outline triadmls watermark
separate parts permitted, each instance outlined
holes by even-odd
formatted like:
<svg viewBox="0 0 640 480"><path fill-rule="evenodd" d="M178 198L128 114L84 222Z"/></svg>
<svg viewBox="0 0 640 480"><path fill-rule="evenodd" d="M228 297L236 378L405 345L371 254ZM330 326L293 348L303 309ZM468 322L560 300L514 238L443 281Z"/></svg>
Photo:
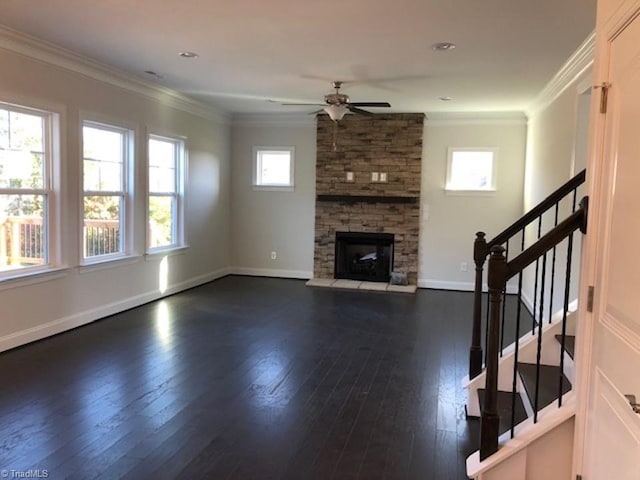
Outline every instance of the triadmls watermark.
<svg viewBox="0 0 640 480"><path fill-rule="evenodd" d="M0 477L3 479L21 479L19 478L29 479L48 478L50 473L47 469L38 469L22 470L6 469L2 469L0 472Z"/></svg>

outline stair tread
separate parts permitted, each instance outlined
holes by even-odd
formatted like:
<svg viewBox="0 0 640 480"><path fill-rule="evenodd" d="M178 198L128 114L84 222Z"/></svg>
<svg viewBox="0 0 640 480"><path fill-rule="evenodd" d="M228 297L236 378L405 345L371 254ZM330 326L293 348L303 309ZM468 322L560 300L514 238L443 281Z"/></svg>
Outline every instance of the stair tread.
<svg viewBox="0 0 640 480"><path fill-rule="evenodd" d="M565 335L565 349L572 359L574 359L575 345L575 336L571 335ZM562 342L562 335L557 334L559 335L555 335L556 340L561 344Z"/></svg>
<svg viewBox="0 0 640 480"><path fill-rule="evenodd" d="M564 379L562 393L564 394L571 390L571 385L568 379L561 371L559 366L544 365L540 365L540 373L538 403L538 410L541 410L558 399L559 379L561 374ZM536 365L528 363L518 363L518 369L532 406L535 408Z"/></svg>
<svg viewBox="0 0 640 480"><path fill-rule="evenodd" d="M497 406L498 415L500 420L499 425L499 433L500 435L510 430L511 426L512 396L512 392L502 391L498 391ZM520 395L516 393L515 414L515 426L527 419L527 414ZM484 397L485 389L479 389L478 394L481 411L484 401Z"/></svg>

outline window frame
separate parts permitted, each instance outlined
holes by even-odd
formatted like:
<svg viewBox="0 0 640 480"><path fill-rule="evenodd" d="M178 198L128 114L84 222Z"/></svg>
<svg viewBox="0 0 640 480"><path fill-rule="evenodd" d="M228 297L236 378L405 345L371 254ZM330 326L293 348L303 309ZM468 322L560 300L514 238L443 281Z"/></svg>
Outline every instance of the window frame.
<svg viewBox="0 0 640 480"><path fill-rule="evenodd" d="M294 191L295 187L295 146L254 146L252 156L252 189L258 191ZM289 154L289 168L290 182L287 184L270 184L260 183L259 168L261 164L260 156L262 152L285 152Z"/></svg>
<svg viewBox="0 0 640 480"><path fill-rule="evenodd" d="M43 122L42 155L43 176L41 188L7 187L0 187L0 195L39 195L43 197L43 206L42 227L44 231L44 251L42 264L0 270L0 283L7 281L48 273L62 269L62 251L60 245L60 220L61 184L60 180L61 162L63 157L61 135L64 113L64 108L50 105L35 105L28 99L20 104L0 97L0 108L9 112L21 113L41 117Z"/></svg>
<svg viewBox="0 0 640 480"><path fill-rule="evenodd" d="M447 161L445 183L444 189L447 194L454 195L476 195L478 196L495 195L497 188L498 147L448 147ZM488 152L492 153L492 169L490 181L487 188L477 188L473 189L467 188L459 188L452 184L453 166L453 157L456 152Z"/></svg>
<svg viewBox="0 0 640 480"><path fill-rule="evenodd" d="M177 135L167 135L148 132L146 146L146 198L145 247L147 255L160 252L164 252L186 248L186 237L184 229L185 204L184 193L186 184L188 159L186 143L186 137ZM152 192L150 186L150 150L149 145L151 140L155 140L173 143L174 147L175 192ZM174 197L172 216L174 220L172 224L172 233L173 243L155 247L150 246L151 237L150 232L150 200L151 196L162 197Z"/></svg>
<svg viewBox="0 0 640 480"><path fill-rule="evenodd" d="M80 121L79 129L80 147L80 178L79 247L78 252L80 264L84 266L116 261L133 256L134 208L135 172L135 149L136 129L121 122L105 119L90 115L83 115ZM85 190L84 185L84 126L92 128L123 134L122 155L123 163L122 167L121 190L117 191L103 190ZM86 257L84 241L84 199L89 196L122 196L122 202L119 222L120 234L120 251L112 253Z"/></svg>

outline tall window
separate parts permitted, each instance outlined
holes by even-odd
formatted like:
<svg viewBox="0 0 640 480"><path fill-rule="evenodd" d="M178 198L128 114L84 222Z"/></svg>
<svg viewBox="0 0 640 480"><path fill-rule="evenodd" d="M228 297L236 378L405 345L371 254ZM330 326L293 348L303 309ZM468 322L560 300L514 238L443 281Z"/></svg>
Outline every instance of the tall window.
<svg viewBox="0 0 640 480"><path fill-rule="evenodd" d="M120 256L125 253L126 233L125 226L128 180L127 176L130 152L130 141L133 133L128 130L117 127L85 121L83 125L83 183L84 193L83 212L83 259L88 260L100 260L107 259L111 256Z"/></svg>
<svg viewBox="0 0 640 480"><path fill-rule="evenodd" d="M450 191L483 192L491 192L496 190L496 162L497 148L449 148L446 189Z"/></svg>
<svg viewBox="0 0 640 480"><path fill-rule="evenodd" d="M53 190L52 171L51 133L53 114L31 109L0 104L0 274L17 269L24 269L50 264L50 221Z"/></svg>
<svg viewBox="0 0 640 480"><path fill-rule="evenodd" d="M149 139L148 154L148 246L150 250L180 246L182 242L182 199L184 176L184 143L180 140L152 135Z"/></svg>

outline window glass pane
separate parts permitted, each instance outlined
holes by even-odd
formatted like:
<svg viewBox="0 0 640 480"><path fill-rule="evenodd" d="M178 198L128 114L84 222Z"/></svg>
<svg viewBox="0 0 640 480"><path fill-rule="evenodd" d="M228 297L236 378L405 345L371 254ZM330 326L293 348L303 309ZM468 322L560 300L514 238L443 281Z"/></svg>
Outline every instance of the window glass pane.
<svg viewBox="0 0 640 480"><path fill-rule="evenodd" d="M176 191L175 170L174 168L167 169L150 166L149 171L149 191L157 193L172 193Z"/></svg>
<svg viewBox="0 0 640 480"><path fill-rule="evenodd" d="M9 124L10 148L31 151L42 152L44 143L43 118L40 116L17 112L10 112L9 117Z"/></svg>
<svg viewBox="0 0 640 480"><path fill-rule="evenodd" d="M43 188L43 181L44 169L43 154L32 152L26 150L0 149L0 188L14 188L37 189Z"/></svg>
<svg viewBox="0 0 640 480"><path fill-rule="evenodd" d="M161 247L171 245L175 243L174 236L175 196L152 196L149 197L149 248Z"/></svg>
<svg viewBox="0 0 640 480"><path fill-rule="evenodd" d="M45 195L0 195L0 271L28 266L39 265L46 263L46 231L44 221L45 204L46 200Z"/></svg>
<svg viewBox="0 0 640 480"><path fill-rule="evenodd" d="M476 190L485 190L493 188L492 182L493 168L493 152L489 151L456 151L452 153L450 181L449 188L457 189Z"/></svg>
<svg viewBox="0 0 640 480"><path fill-rule="evenodd" d="M94 191L121 191L123 186L124 146L125 137L123 133L86 126L83 129L83 140L84 158L83 167L84 189Z"/></svg>
<svg viewBox="0 0 640 480"><path fill-rule="evenodd" d="M85 196L84 201L84 230L83 234L84 242L84 258L121 252L120 231L120 222L122 209L124 200L122 196Z"/></svg>
<svg viewBox="0 0 640 480"><path fill-rule="evenodd" d="M174 142L155 139L149 139L149 192L176 192L176 165L177 147Z"/></svg>
<svg viewBox="0 0 640 480"><path fill-rule="evenodd" d="M7 148L9 147L9 114L8 110L0 108L0 149Z"/></svg>
<svg viewBox="0 0 640 480"><path fill-rule="evenodd" d="M290 152L282 151L262 151L258 153L258 177L260 185L291 185L290 170L290 165L291 157Z"/></svg>

